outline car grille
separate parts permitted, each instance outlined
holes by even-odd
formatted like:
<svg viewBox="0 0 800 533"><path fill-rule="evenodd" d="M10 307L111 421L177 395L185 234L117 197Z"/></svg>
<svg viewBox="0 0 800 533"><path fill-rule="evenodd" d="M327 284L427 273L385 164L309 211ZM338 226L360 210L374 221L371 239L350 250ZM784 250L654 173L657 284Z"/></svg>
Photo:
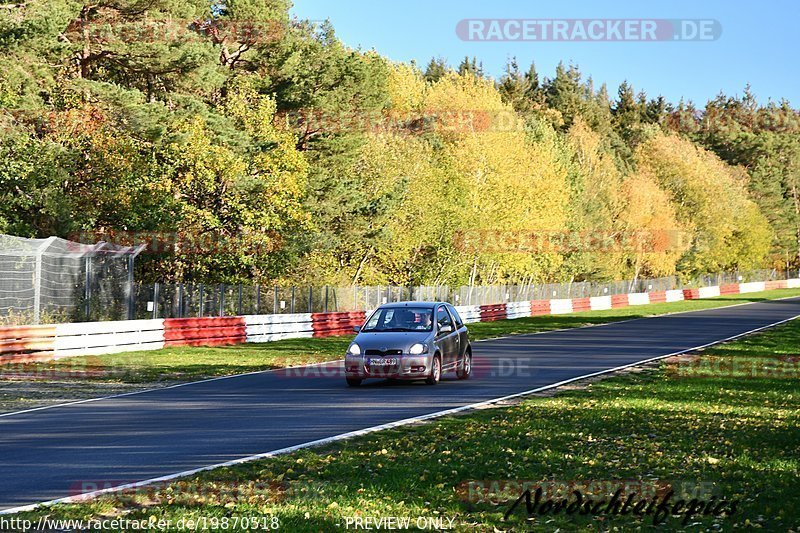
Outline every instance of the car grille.
<svg viewBox="0 0 800 533"><path fill-rule="evenodd" d="M365 355L368 356L386 357L391 356L398 356L403 354L402 350L389 350L385 351L370 349L365 350Z"/></svg>

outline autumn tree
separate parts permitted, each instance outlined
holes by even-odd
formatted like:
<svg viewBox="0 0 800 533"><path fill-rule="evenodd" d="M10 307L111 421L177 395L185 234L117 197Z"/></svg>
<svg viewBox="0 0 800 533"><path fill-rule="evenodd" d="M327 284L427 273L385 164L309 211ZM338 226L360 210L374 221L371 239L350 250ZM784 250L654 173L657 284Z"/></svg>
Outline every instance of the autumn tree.
<svg viewBox="0 0 800 533"><path fill-rule="evenodd" d="M747 175L738 172L710 153L677 136L655 133L637 149L636 157L641 170L652 175L669 194L680 223L691 235L691 246L680 262L680 270L694 272L716 272L729 269L750 267L763 262L770 248L771 232L768 222L747 195ZM740 239L745 231L757 236L743 247Z"/></svg>

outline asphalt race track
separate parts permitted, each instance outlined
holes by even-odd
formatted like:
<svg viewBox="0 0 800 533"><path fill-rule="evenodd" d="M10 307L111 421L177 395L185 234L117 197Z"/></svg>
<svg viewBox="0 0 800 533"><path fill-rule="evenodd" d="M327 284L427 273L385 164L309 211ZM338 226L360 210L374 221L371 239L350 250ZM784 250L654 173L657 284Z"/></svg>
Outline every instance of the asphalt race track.
<svg viewBox="0 0 800 533"><path fill-rule="evenodd" d="M542 334L510 337L473 344L475 378L463 382L448 374L438 386L368 381L359 389L348 389L336 363L326 367L307 367L302 371L259 373L77 404L0 417L0 510L72 495L82 487L107 483L118 485L171 474L278 449L373 426L511 395L568 379L712 343L800 315L800 297Z"/></svg>

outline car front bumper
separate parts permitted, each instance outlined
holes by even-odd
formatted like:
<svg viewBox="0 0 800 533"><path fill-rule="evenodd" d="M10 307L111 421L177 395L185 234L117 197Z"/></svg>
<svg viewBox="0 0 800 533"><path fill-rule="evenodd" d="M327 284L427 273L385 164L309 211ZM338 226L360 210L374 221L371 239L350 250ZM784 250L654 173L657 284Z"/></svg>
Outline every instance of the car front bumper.
<svg viewBox="0 0 800 533"><path fill-rule="evenodd" d="M388 378L393 379L423 379L430 373L430 357L426 355L417 356L401 355L389 357L377 357L361 356L357 357L347 356L345 360L345 372L348 379ZM374 360L385 360L387 359L396 359L396 364L375 364Z"/></svg>

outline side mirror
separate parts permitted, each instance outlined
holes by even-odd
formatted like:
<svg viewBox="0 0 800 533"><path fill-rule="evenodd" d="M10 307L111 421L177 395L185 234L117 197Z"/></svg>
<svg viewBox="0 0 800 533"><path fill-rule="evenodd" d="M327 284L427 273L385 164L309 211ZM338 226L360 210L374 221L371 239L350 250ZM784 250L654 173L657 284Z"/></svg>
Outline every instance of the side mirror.
<svg viewBox="0 0 800 533"><path fill-rule="evenodd" d="M361 326L357 326L359 325L355 326L354 325L353 330L354 332L359 333L361 330Z"/></svg>
<svg viewBox="0 0 800 533"><path fill-rule="evenodd" d="M447 334L452 333L453 329L451 325L444 325L440 327L439 332L441 334Z"/></svg>

